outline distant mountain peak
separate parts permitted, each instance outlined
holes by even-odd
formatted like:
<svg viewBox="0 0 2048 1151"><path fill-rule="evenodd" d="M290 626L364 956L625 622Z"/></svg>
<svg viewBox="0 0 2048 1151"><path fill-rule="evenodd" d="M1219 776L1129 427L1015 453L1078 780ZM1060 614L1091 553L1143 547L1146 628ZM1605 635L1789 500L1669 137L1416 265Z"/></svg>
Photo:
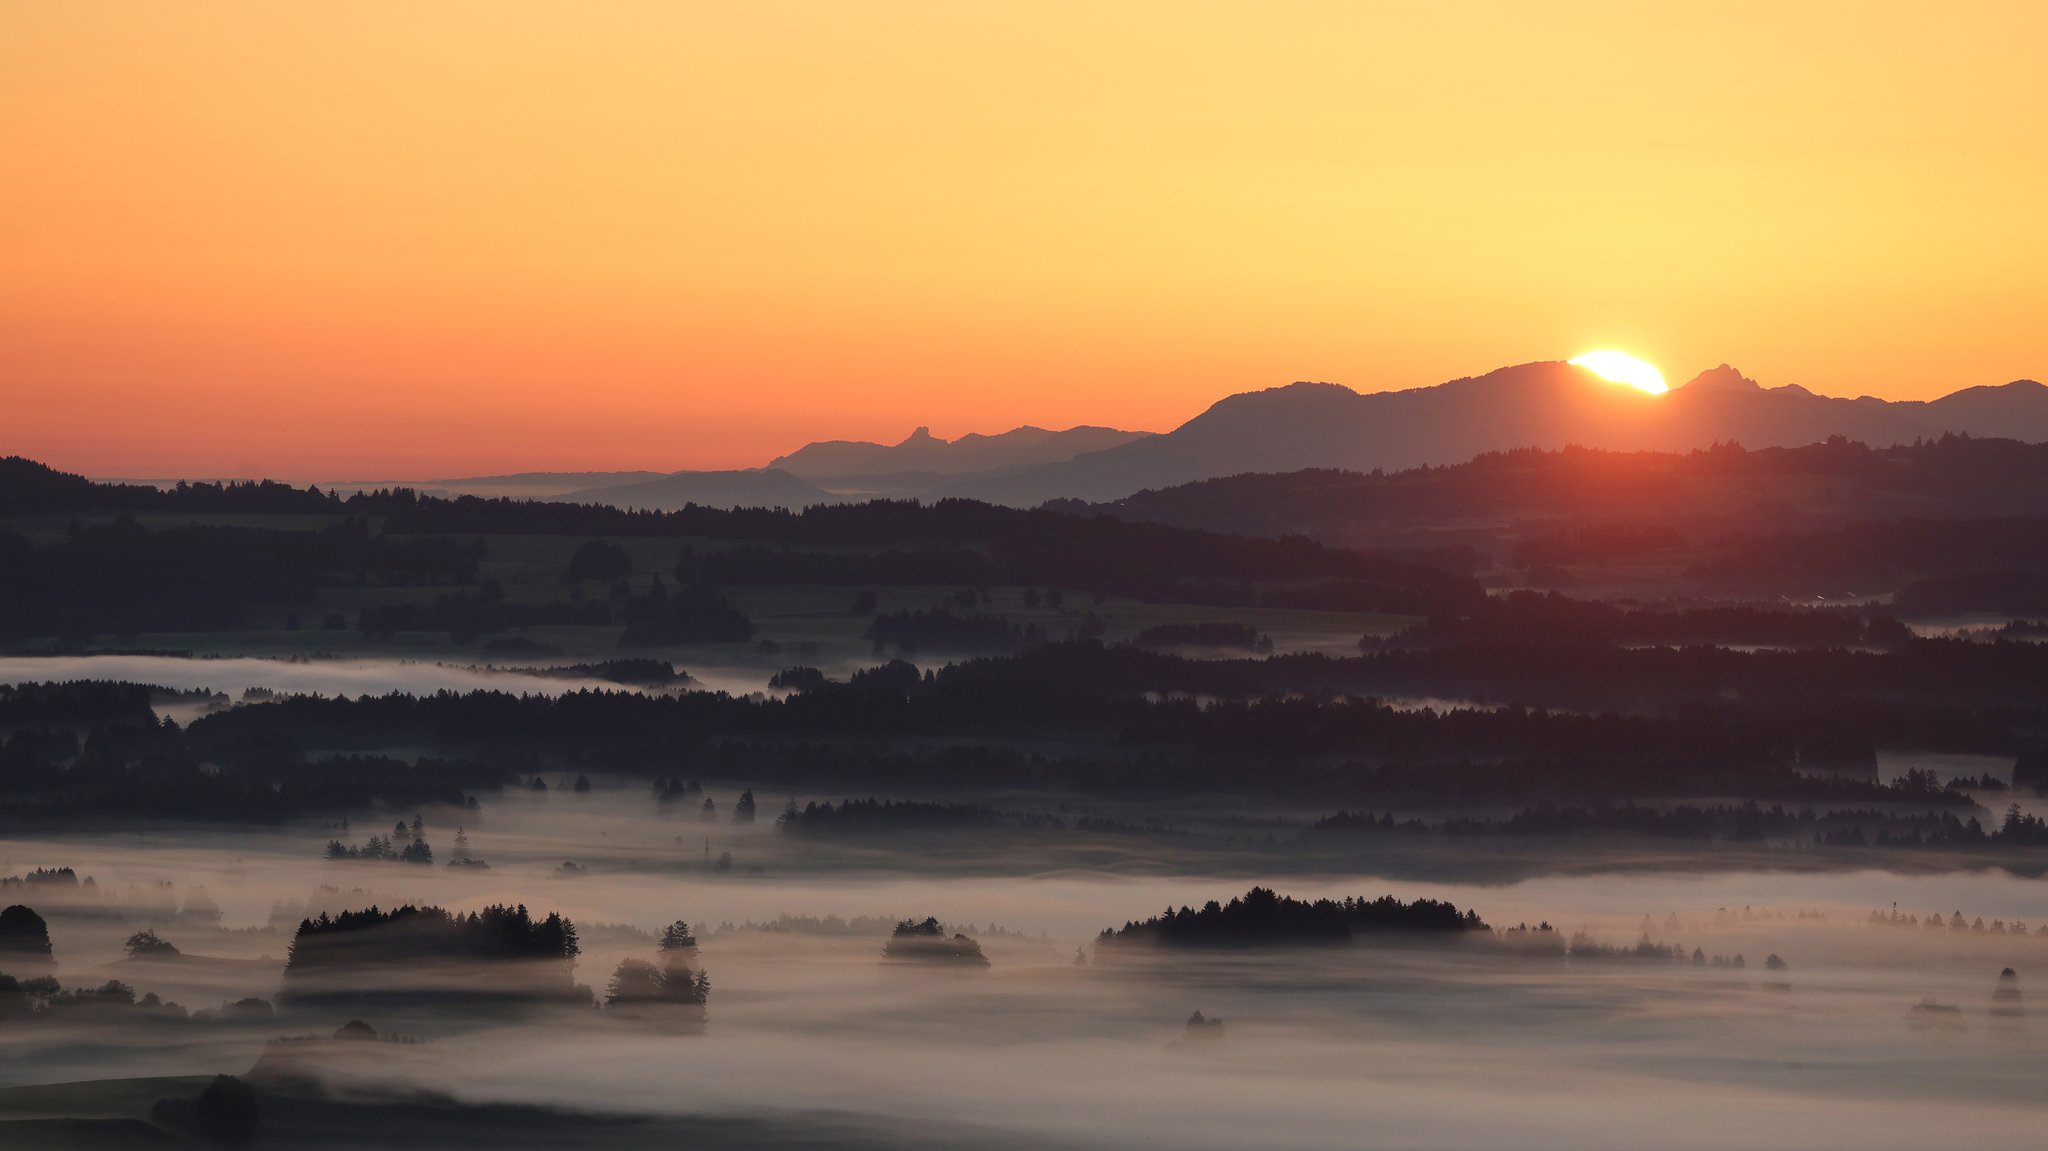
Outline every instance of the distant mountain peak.
<svg viewBox="0 0 2048 1151"><path fill-rule="evenodd" d="M921 446L936 443L944 443L935 437L928 426L918 426L909 436L895 446L900 448Z"/></svg>
<svg viewBox="0 0 2048 1151"><path fill-rule="evenodd" d="M1701 388L1751 392L1764 390L1758 382L1746 376L1724 361L1716 367L1701 372L1682 387L1689 388Z"/></svg>

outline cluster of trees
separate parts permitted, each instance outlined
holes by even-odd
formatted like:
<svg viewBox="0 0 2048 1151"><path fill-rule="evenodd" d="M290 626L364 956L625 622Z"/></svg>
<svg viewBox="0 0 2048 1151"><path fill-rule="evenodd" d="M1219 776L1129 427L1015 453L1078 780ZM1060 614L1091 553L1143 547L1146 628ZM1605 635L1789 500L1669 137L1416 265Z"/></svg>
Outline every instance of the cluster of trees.
<svg viewBox="0 0 2048 1151"><path fill-rule="evenodd" d="M55 515L132 512L231 514L333 514L345 510L339 499L314 487L299 489L273 481L181 482L167 489L149 485L100 482L56 470L38 462L17 456L0 457L0 516Z"/></svg>
<svg viewBox="0 0 2048 1151"><path fill-rule="evenodd" d="M270 1002L254 996L222 1004L219 1009L203 1008L191 1012L176 1002L162 1000L154 991L139 996L133 986L116 979L95 986L65 989L54 975L41 975L26 979L0 973L0 1021L52 1021L86 1015L117 1018L124 1021L223 1022L262 1022L275 1016Z"/></svg>
<svg viewBox="0 0 2048 1151"><path fill-rule="evenodd" d="M847 799L838 804L810 802L800 809L792 802L779 817L777 823L784 834L810 836L850 836L870 834L895 834L923 830L955 830L989 826L999 821L998 812L982 806L966 804L879 800L871 798L862 800Z"/></svg>
<svg viewBox="0 0 2048 1151"><path fill-rule="evenodd" d="M1875 926L1940 930L1960 935L1967 933L2028 936L2029 928L2023 920L2017 919L2010 924L1996 917L1988 923L1981 915L1969 919L1959 909L1947 914L1933 912L1923 919L1909 913L1901 913L1895 903L1890 909L1872 910L1866 921ZM2033 937L2048 940L2048 922L2032 930Z"/></svg>
<svg viewBox="0 0 2048 1151"><path fill-rule="evenodd" d="M232 527L188 527L151 532L126 519L77 530L68 539L33 548L25 537L0 529L0 637L47 635L70 638L149 631L211 631L235 627L253 606L300 607L311 603L326 558L319 534Z"/></svg>
<svg viewBox="0 0 2048 1151"><path fill-rule="evenodd" d="M433 862L432 848L424 838L407 840L400 844L391 839L373 835L360 846L345 844L338 840L330 840L326 846L325 857L330 860L361 860L405 862L429 867Z"/></svg>
<svg viewBox="0 0 2048 1151"><path fill-rule="evenodd" d="M382 994L405 995L405 980L432 978L436 964L462 965L468 993L485 996L506 992L589 1001L589 992L570 983L571 968L581 949L575 924L555 911L537 918L524 906L493 905L464 915L437 907L406 904L388 911L373 907L301 920L291 943L284 973L283 997L295 1001ZM494 973L479 976L479 964Z"/></svg>
<svg viewBox="0 0 2048 1151"><path fill-rule="evenodd" d="M253 997L193 1012L151 993L138 997L132 986L113 979L95 987L65 990L54 975L54 956L45 919L24 904L0 909L0 1021L53 1017L91 1010L112 1010L133 1018L204 1021L270 1018L273 1009L268 1001ZM179 955L178 949L150 928L130 934L123 947L131 958L164 958ZM34 972L27 976L5 972Z"/></svg>
<svg viewBox="0 0 2048 1151"><path fill-rule="evenodd" d="M1385 641L1369 636L1361 645L1366 651L1462 644L1598 646L1645 645L1771 645L1797 647L1891 646L1907 641L1912 633L1894 618L1843 609L1771 609L1746 606L1721 606L1671 610L1643 609L1569 598L1556 592L1517 591L1491 598L1462 614L1434 616Z"/></svg>
<svg viewBox="0 0 2048 1151"><path fill-rule="evenodd" d="M951 933L934 917L921 921L904 919L896 925L882 952L884 962L921 964L972 969L985 969L990 965L978 942L962 933Z"/></svg>
<svg viewBox="0 0 2048 1151"><path fill-rule="evenodd" d="M125 515L108 523L74 527L65 539L38 547L13 531L0 529L0 637L47 635L72 638L156 631L211 631L238 628L256 608L304 609L313 603L319 586L373 582L391 585L474 583L484 543L443 537L372 536L361 519L342 520L316 531L241 526L189 525L149 530Z"/></svg>
<svg viewBox="0 0 2048 1151"><path fill-rule="evenodd" d="M151 1120L172 1130L187 1131L207 1141L227 1146L237 1146L250 1142L259 1130L262 1110L257 1091L252 1085L234 1076L218 1075L194 1099L159 1099L151 1108Z"/></svg>
<svg viewBox="0 0 2048 1151"><path fill-rule="evenodd" d="M658 805L664 807L698 798L703 795L704 788L699 780L676 777L666 778L657 775L653 782L652 793Z"/></svg>
<svg viewBox="0 0 2048 1151"><path fill-rule="evenodd" d="M1987 830L1975 816L1964 821L1952 813L1908 815L1873 811L1831 813L1827 821L1833 826L1815 836L1815 842L1830 846L1886 848L2002 849L2011 850L2048 846L2048 822L2026 812L2016 803L2009 806L1999 826Z"/></svg>
<svg viewBox="0 0 2048 1151"><path fill-rule="evenodd" d="M668 779L675 765L777 785L851 789L932 785L1070 788L1106 795L1213 788L1401 808L1468 803L1580 804L1717 795L1769 804L1966 806L1968 787L1875 781L1877 747L2012 756L2019 788L2048 781L2039 733L2048 729L2048 650L2037 644L1915 640L1893 651L1579 648L1473 644L1345 658L1314 655L1198 660L1125 646L1065 642L923 670L898 660L834 682L817 676L789 697L736 698L708 691L666 695L590 690L550 697L478 692L348 699L282 698L206 714L186 728L154 719L147 688L98 684L0 687L0 820L131 813L218 819L277 819L296 812L357 810L374 803L471 805L475 791L541 773L596 765ZM1434 710L1374 701L1382 689L1524 700L1529 706ZM433 754L405 760L378 752L391 746L427 747Z"/></svg>
<svg viewBox="0 0 2048 1151"><path fill-rule="evenodd" d="M37 731L52 735L73 733L69 730L105 723L137 723L155 720L151 697L158 690L144 685L124 682L71 680L65 682L0 684L0 727L18 735L24 731Z"/></svg>
<svg viewBox="0 0 2048 1151"><path fill-rule="evenodd" d="M773 919L757 922L750 919L744 922L722 921L713 934L739 931L784 934L816 935L836 937L877 936L889 933L900 921L872 916L855 916L850 918L829 914L823 916L795 915L783 911Z"/></svg>
<svg viewBox="0 0 2048 1151"><path fill-rule="evenodd" d="M779 784L839 787L948 782L962 785L1073 786L1100 793L1217 786L1307 796L1377 796L1377 803L1586 801L1719 794L1776 803L1881 802L1908 797L1962 803L1961 795L1904 797L1874 779L1803 772L1829 747L1869 760L1875 746L2025 756L2048 717L2038 705L1915 699L2012 672L1995 694L2010 696L2048 675L2048 654L2031 644L1975 645L1918 640L1902 653L1617 650L1587 659L1635 688L1699 661L1700 673L1665 714L1621 714L1520 707L1439 711L1342 696L1346 686L1379 679L1383 662L1418 667L1462 652L1402 652L1357 659L1190 660L1129 648L1057 643L1003 659L977 659L923 672L900 661L782 698L592 692L525 698L490 692L350 699L285 699L199 718L185 737L197 754L232 759L235 749L424 744L493 762L543 756L665 776L677 761ZM1552 681L1569 680L1586 669L1553 656L1540 661Z"/></svg>
<svg viewBox="0 0 2048 1151"><path fill-rule="evenodd" d="M702 1020L712 986L707 972L695 969L681 958L670 956L658 964L635 958L624 959L617 966L607 988L605 1003L607 1008L639 1012L686 1009L694 1019Z"/></svg>
<svg viewBox="0 0 2048 1151"><path fill-rule="evenodd" d="M46 967L53 963L54 957L46 921L27 905L15 904L0 910L0 961L15 967L23 966Z"/></svg>
<svg viewBox="0 0 2048 1151"><path fill-rule="evenodd" d="M671 594L656 580L645 599L627 601L624 618L627 625L619 641L621 647L637 647L692 643L735 643L750 640L756 630L752 621L728 601L716 586L699 582L685 584Z"/></svg>
<svg viewBox="0 0 2048 1151"><path fill-rule="evenodd" d="M658 939L656 962L629 957L618 964L607 987L605 1007L665 1022L702 1025L712 988L708 972L695 966L697 941L687 922L679 919L665 927Z"/></svg>
<svg viewBox="0 0 2048 1151"><path fill-rule="evenodd" d="M72 731L46 728L17 729L0 744L0 824L75 815L118 815L267 822L302 813L360 809L376 803L423 805L435 803L477 809L474 789L499 787L508 777L507 769L475 760L420 756L407 760L381 755L343 755L309 760L293 741L257 736L207 740L203 753L175 722L147 719L93 726L81 743Z"/></svg>
<svg viewBox="0 0 2048 1151"><path fill-rule="evenodd" d="M159 936L152 927L131 934L124 942L124 953L130 958L165 958L178 956L182 953L175 945Z"/></svg>
<svg viewBox="0 0 2048 1151"><path fill-rule="evenodd" d="M593 662L581 662L535 670L548 674L589 678L630 686L663 687L692 682L692 677L666 660L643 657L627 657Z"/></svg>
<svg viewBox="0 0 2048 1151"><path fill-rule="evenodd" d="M1867 846L2022 846L2040 842L2045 828L2037 818L2009 809L2004 826L1987 832L1974 816L1960 816L1951 811L1912 811L1842 808L1823 811L1809 805L1791 811L1779 803L1765 807L1753 799L1736 805L1684 803L1663 807L1626 801L1619 803L1560 804L1548 800L1507 817L1447 817L1433 824L1414 817L1398 821L1393 813L1343 810L1316 820L1311 829L1319 833L1472 836L1584 836L1624 834L1658 838ZM1953 807L1969 803L1968 796L1942 789L1919 800ZM1890 788L1895 802L1914 802L1915 788L1901 783Z"/></svg>
<svg viewBox="0 0 2048 1151"><path fill-rule="evenodd" d="M796 691L807 691L824 687L829 679L820 668L800 664L772 674L767 685L772 689Z"/></svg>
<svg viewBox="0 0 2048 1151"><path fill-rule="evenodd" d="M19 889L78 889L81 885L81 879L72 867L43 868L39 866L26 873L0 877L0 891ZM89 876L83 881L87 885L92 885L94 881Z"/></svg>
<svg viewBox="0 0 2048 1151"><path fill-rule="evenodd" d="M1229 947L1344 943L1359 934L1390 932L1426 937L1489 930L1474 910L1462 912L1449 902L1426 899L1405 903L1394 897L1299 900L1256 886L1225 904L1212 900L1201 908L1168 908L1159 915L1103 931L1096 941L1098 960L1138 947Z"/></svg>
<svg viewBox="0 0 2048 1151"><path fill-rule="evenodd" d="M1575 932L1565 953L1575 962L1613 962L1678 963L1698 967L1745 969L1748 963L1742 954L1709 956L1702 948L1696 947L1689 952L1680 944L1653 942L1646 933L1632 946L1607 944L1584 932ZM1774 953L1766 957L1765 968L1772 971L1788 970L1789 964Z"/></svg>
<svg viewBox="0 0 2048 1151"><path fill-rule="evenodd" d="M630 551L620 544L600 539L587 541L575 548L562 578L563 583L577 583L592 580L608 583L624 579L632 573L634 565Z"/></svg>

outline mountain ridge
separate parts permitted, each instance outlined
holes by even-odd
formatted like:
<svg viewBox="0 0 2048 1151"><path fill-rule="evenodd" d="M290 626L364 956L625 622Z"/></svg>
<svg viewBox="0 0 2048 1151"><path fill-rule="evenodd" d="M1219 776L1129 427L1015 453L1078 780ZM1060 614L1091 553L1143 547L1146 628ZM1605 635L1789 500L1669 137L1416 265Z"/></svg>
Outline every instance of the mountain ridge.
<svg viewBox="0 0 2048 1151"><path fill-rule="evenodd" d="M1152 435L1095 425L1080 425L1056 431L1027 424L997 434L969 433L950 441L932 435L929 426L920 426L896 445L852 440L815 441L769 461L766 466L812 481L835 481L908 472L954 475L1064 461L1082 453L1123 445Z"/></svg>
<svg viewBox="0 0 2048 1151"><path fill-rule="evenodd" d="M2048 388L2028 380L1953 393L1930 402L1820 396L1797 384L1767 388L1723 363L1658 396L1611 382L1561 361L1537 361L1426 387L1363 393L1338 384L1302 382L1227 396L1171 432L1001 477L968 477L937 493L1029 506L1051 499L1113 500L1135 492L1242 473L1275 473L1322 467L1361 472L1463 462L1484 452L1526 447L1553 449L1573 445L1614 450L1684 451L1729 442L1753 448L1797 446L1838 436L1873 445L1904 443L1949 432L2048 442Z"/></svg>

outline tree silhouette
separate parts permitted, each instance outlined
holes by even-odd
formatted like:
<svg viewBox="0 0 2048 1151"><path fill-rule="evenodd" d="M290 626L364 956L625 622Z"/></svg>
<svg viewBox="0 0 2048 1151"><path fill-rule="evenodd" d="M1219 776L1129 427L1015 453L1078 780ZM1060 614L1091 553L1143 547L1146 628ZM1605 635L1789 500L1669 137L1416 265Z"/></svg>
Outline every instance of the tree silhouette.
<svg viewBox="0 0 2048 1151"><path fill-rule="evenodd" d="M913 963L972 968L986 968L990 965L978 942L963 934L956 933L948 936L942 924L933 916L923 921L903 920L898 923L883 951L884 962Z"/></svg>
<svg viewBox="0 0 2048 1151"><path fill-rule="evenodd" d="M163 939L152 929L145 929L131 934L124 943L124 949L129 958L158 957L172 957L180 954L180 950L168 941Z"/></svg>
<svg viewBox="0 0 2048 1151"><path fill-rule="evenodd" d="M562 578L564 583L576 583L587 580L610 582L625 578L631 574L633 566L631 553L621 545L603 540L590 540L578 546L572 554L567 568Z"/></svg>
<svg viewBox="0 0 2048 1151"><path fill-rule="evenodd" d="M1133 946L1217 947L1343 943L1357 935L1384 932L1453 935L1487 930L1476 912L1462 911L1449 902L1421 898L1407 904L1390 895L1369 900L1357 897L1306 901L1280 895L1267 888L1255 887L1224 905L1212 900L1200 909L1168 907L1161 915L1103 931L1098 939L1098 958L1104 946L1120 949Z"/></svg>
<svg viewBox="0 0 2048 1151"><path fill-rule="evenodd" d="M697 949L697 941L686 922L679 919L663 929L657 945L658 950L663 953L676 952L691 953Z"/></svg>
<svg viewBox="0 0 2048 1151"><path fill-rule="evenodd" d="M697 1022L703 1021L710 992L709 974L693 970L680 953L670 952L659 965L635 958L624 959L618 964L608 985L605 1004L608 1009L625 1009L641 1012L651 1009L676 1012L679 1018Z"/></svg>
<svg viewBox="0 0 2048 1151"><path fill-rule="evenodd" d="M286 999L318 999L335 993L348 997L378 994L396 975L436 963L460 963L491 973L480 977L475 993L488 995L508 991L564 998L588 996L571 985L571 968L581 949L575 924L555 912L536 919L525 906L493 905L468 914L452 913L438 907L404 905L387 912L376 907L301 920L289 950L283 979Z"/></svg>
<svg viewBox="0 0 2048 1151"><path fill-rule="evenodd" d="M46 965L53 962L53 954L46 922L32 908L17 904L0 911L0 961Z"/></svg>
<svg viewBox="0 0 2048 1151"><path fill-rule="evenodd" d="M250 1085L235 1077L220 1074L199 1095L195 1111L195 1126L200 1133L210 1139L230 1145L244 1144L253 1138L260 1121L260 1110L256 1093Z"/></svg>

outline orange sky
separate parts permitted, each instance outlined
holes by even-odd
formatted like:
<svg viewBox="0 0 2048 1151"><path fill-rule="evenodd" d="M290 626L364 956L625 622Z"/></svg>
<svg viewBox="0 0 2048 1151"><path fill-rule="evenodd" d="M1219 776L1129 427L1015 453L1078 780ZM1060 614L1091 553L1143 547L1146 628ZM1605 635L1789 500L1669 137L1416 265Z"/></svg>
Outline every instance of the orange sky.
<svg viewBox="0 0 2048 1151"><path fill-rule="evenodd" d="M101 476L435 477L517 469L746 466L817 437L899 438L919 422L946 436L1031 422L1169 428L1224 394L1308 378L1375 391L1614 346L1656 361L1675 382L1725 359L1766 383L1908 399L2048 372L2048 94L2040 75L2048 6L2040 3L1469 3L651 3L131 4L17 0L0 8L0 448Z"/></svg>

